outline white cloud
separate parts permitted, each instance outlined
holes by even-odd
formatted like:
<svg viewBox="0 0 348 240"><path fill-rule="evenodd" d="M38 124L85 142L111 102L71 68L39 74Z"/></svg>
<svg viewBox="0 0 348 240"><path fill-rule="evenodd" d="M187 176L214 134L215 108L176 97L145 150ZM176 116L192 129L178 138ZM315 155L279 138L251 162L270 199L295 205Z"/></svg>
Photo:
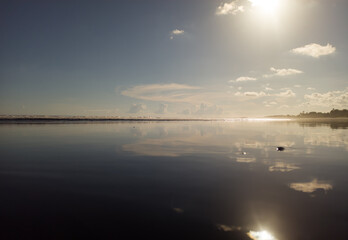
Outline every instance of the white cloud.
<svg viewBox="0 0 348 240"><path fill-rule="evenodd" d="M265 87L266 92L267 91L270 91L275 90L269 87Z"/></svg>
<svg viewBox="0 0 348 240"><path fill-rule="evenodd" d="M132 104L132 105L129 110L129 113L140 113L147 109L146 105L142 104Z"/></svg>
<svg viewBox="0 0 348 240"><path fill-rule="evenodd" d="M174 39L174 36L179 35L183 35L184 34L184 30L175 29L171 31L170 38L171 40Z"/></svg>
<svg viewBox="0 0 348 240"><path fill-rule="evenodd" d="M240 82L249 81L253 81L258 80L256 78L252 77L243 76L241 77L240 77L235 80L231 80L228 82Z"/></svg>
<svg viewBox="0 0 348 240"><path fill-rule="evenodd" d="M264 74L263 76L264 78L268 78L276 76L282 76L280 77L294 75L296 74L299 74L304 73L300 70L288 68L289 69L277 69L273 67L270 68L270 70L274 73L268 74Z"/></svg>
<svg viewBox="0 0 348 240"><path fill-rule="evenodd" d="M317 90L315 88L309 87L306 89L312 91Z"/></svg>
<svg viewBox="0 0 348 240"><path fill-rule="evenodd" d="M184 34L184 30L174 29L172 32L173 35L177 35Z"/></svg>
<svg viewBox="0 0 348 240"><path fill-rule="evenodd" d="M236 91L235 96L239 96L254 97L262 97L267 96L269 95L262 91L260 92L237 92Z"/></svg>
<svg viewBox="0 0 348 240"><path fill-rule="evenodd" d="M281 97L293 97L297 95L291 90L286 90L286 91L278 93L279 94L274 94L274 96Z"/></svg>
<svg viewBox="0 0 348 240"><path fill-rule="evenodd" d="M305 55L313 57L318 58L321 56L328 55L334 53L336 50L337 49L330 44L328 44L325 46L320 45L315 43L311 43L302 47L296 48L291 50L291 52L296 54Z"/></svg>
<svg viewBox="0 0 348 240"><path fill-rule="evenodd" d="M300 85L294 85L294 87L299 88L303 87Z"/></svg>
<svg viewBox="0 0 348 240"><path fill-rule="evenodd" d="M304 99L307 101L303 105L316 106L328 107L341 108L347 108L348 106L348 88L344 89L346 90L340 91L330 91L326 93L316 93L308 94L304 95Z"/></svg>
<svg viewBox="0 0 348 240"><path fill-rule="evenodd" d="M217 8L216 13L218 15L226 15L231 14L235 15L241 12L243 12L245 11L244 6L240 3L242 2L238 0L227 3L223 3Z"/></svg>
<svg viewBox="0 0 348 240"><path fill-rule="evenodd" d="M328 183L323 182L319 183L317 179L313 179L311 182L307 182L293 183L290 184L290 188L294 189L294 190L303 192L307 193L311 193L317 190L318 189L322 189L326 191L332 189L332 185Z"/></svg>

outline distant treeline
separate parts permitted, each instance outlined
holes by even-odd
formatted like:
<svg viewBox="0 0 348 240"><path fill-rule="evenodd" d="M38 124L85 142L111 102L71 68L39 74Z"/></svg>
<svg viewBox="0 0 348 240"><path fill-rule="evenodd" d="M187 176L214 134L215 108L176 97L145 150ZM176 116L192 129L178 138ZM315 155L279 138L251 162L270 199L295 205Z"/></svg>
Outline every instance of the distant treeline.
<svg viewBox="0 0 348 240"><path fill-rule="evenodd" d="M329 112L324 113L322 112L304 112L304 111L297 115L280 115L270 116L273 117L278 117L297 118L348 118L348 110L346 109L338 110L340 109L333 109Z"/></svg>

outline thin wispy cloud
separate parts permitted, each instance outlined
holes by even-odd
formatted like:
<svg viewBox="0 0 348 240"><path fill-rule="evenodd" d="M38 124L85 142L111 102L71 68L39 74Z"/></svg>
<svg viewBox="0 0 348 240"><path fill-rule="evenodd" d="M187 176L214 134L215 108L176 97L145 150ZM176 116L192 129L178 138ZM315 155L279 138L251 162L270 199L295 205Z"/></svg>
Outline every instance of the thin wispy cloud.
<svg viewBox="0 0 348 240"><path fill-rule="evenodd" d="M277 69L273 67L271 67L270 70L273 73L268 74L264 74L263 77L265 78L269 78L277 76L281 77L293 75L299 74L303 73L303 71L295 69L287 68L289 69Z"/></svg>
<svg viewBox="0 0 348 240"><path fill-rule="evenodd" d="M143 85L135 86L121 92L122 95L138 99L145 100L153 101L168 102L189 102L192 100L192 96L197 95L193 92L202 88L194 86L172 83L170 84L155 84Z"/></svg>
<svg viewBox="0 0 348 240"><path fill-rule="evenodd" d="M297 48L291 50L291 52L295 54L311 56L311 57L318 58L321 56L329 55L334 53L336 50L337 49L330 44L329 43L325 46L319 44L313 43L301 47Z"/></svg>
<svg viewBox="0 0 348 240"><path fill-rule="evenodd" d="M227 3L222 3L216 10L216 15L226 15L231 14L235 15L241 12L243 12L245 11L245 7L243 6L241 1L238 0Z"/></svg>
<svg viewBox="0 0 348 240"><path fill-rule="evenodd" d="M170 39L174 39L174 36L181 35L182 35L186 32L184 31L185 30L175 29L171 31L170 35Z"/></svg>
<svg viewBox="0 0 348 240"><path fill-rule="evenodd" d="M121 92L121 95L137 99L157 102L164 103L188 103L192 105L200 106L201 103L206 104L209 106L213 106L223 102L223 103L232 99L237 100L233 95L225 91L216 90L187 85L181 84L172 83L168 84L158 84L140 85L132 87ZM217 113L222 112L219 110L214 110ZM207 112L213 112L212 108ZM197 112L199 110L191 112Z"/></svg>
<svg viewBox="0 0 348 240"><path fill-rule="evenodd" d="M257 78L245 76L242 76L234 80L230 80L229 82L239 82L252 81L256 81L257 79Z"/></svg>

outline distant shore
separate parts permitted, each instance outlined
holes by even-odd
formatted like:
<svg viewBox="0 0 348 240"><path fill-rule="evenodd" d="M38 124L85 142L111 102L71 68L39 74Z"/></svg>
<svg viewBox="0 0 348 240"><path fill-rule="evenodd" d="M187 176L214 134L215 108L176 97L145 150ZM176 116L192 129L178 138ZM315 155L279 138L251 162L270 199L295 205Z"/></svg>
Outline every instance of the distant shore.
<svg viewBox="0 0 348 240"><path fill-rule="evenodd" d="M114 122L135 121L139 122L152 121L218 121L218 119L214 119L184 118L186 119L180 118L161 118L139 117L96 117L74 116L31 116L25 115L27 116L0 116L0 123L9 123L26 122L30 123L41 122Z"/></svg>
<svg viewBox="0 0 348 240"><path fill-rule="evenodd" d="M0 123L58 123L81 122L145 122L165 122L172 121L170 122L179 121L255 121L260 120L265 121L280 120L298 122L315 122L319 123L332 122L348 122L348 117L338 117L332 118L328 117L320 118L304 118L292 116L271 116L255 118L240 117L230 118L222 118L218 119L210 118L162 118L140 117L97 117L75 116L42 116L20 115L2 115L0 118Z"/></svg>

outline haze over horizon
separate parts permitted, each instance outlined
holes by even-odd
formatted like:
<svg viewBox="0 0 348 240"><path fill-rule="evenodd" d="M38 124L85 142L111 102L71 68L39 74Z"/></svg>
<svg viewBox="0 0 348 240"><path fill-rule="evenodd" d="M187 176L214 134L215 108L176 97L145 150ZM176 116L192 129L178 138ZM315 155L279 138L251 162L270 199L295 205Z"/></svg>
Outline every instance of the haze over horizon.
<svg viewBox="0 0 348 240"><path fill-rule="evenodd" d="M326 1L322 0L245 0L225 1L209 0L169 1L152 0L146 1L4 1L0 3L1 18L0 25L1 32L0 77L0 114L114 116L144 116L197 118L202 117L252 117L283 114L297 114L303 111L329 111L333 108L348 108L348 86L347 82L348 42L347 14L348 2L343 0Z"/></svg>

